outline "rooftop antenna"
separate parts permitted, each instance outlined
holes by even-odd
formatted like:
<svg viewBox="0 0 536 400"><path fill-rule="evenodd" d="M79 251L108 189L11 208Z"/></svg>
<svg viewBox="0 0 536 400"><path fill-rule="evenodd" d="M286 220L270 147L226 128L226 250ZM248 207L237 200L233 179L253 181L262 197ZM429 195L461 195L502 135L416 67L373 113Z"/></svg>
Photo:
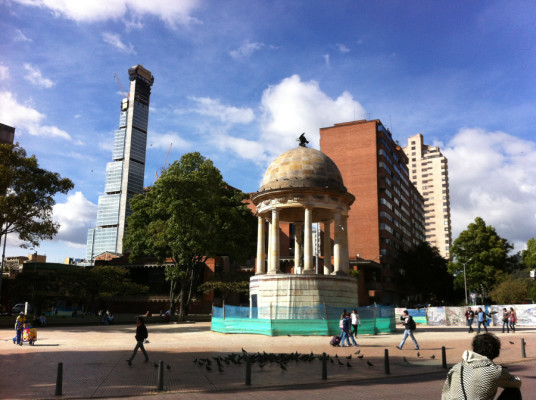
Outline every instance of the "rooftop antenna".
<svg viewBox="0 0 536 400"><path fill-rule="evenodd" d="M171 142L165 159L164 165L161 169L161 176L164 171L165 171L167 164L168 159L172 145L172 143ZM155 172L156 180L160 179L159 178L158 173L158 171Z"/></svg>

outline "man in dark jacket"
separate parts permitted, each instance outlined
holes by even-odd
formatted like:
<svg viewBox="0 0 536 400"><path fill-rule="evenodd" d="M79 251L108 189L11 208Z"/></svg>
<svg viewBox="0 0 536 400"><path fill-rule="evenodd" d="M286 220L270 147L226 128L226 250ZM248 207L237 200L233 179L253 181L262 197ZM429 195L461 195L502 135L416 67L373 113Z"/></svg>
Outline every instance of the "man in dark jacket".
<svg viewBox="0 0 536 400"><path fill-rule="evenodd" d="M138 349L141 349L145 357L145 362L149 362L149 358L143 344L145 339L148 337L148 332L146 327L144 323L144 317L137 317L137 326L135 338L137 343L134 349L131 357L127 361L129 366L131 365L132 361L135 357Z"/></svg>
<svg viewBox="0 0 536 400"><path fill-rule="evenodd" d="M404 326L404 334L399 346L395 346L401 350L408 336L410 336L413 341L415 345L415 350L419 350L419 346L418 343L413 335L412 331L416 328L416 326L412 316L410 316L407 310L404 310L402 315L401 317L402 323Z"/></svg>

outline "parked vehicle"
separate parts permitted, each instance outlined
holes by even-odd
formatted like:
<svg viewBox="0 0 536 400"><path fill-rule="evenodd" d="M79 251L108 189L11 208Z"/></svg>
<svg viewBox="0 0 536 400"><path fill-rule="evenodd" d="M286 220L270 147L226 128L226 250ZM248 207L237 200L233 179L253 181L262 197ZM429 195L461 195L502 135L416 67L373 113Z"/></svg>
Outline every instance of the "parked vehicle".
<svg viewBox="0 0 536 400"><path fill-rule="evenodd" d="M22 311L23 313L25 310L25 303L17 303L12 307L11 312L13 314L18 314ZM32 308L29 304L27 312L30 313L32 312Z"/></svg>

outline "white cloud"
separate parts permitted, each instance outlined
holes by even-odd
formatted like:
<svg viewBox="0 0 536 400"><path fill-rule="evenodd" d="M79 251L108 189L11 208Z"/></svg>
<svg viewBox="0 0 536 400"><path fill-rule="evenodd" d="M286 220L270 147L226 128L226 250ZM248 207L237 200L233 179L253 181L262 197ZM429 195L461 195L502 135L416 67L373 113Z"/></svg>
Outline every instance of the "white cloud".
<svg viewBox="0 0 536 400"><path fill-rule="evenodd" d="M27 71L27 75L24 78L33 84L40 87L49 88L53 87L56 83L51 80L44 77L41 72L37 67L30 65L32 64L24 63L23 68Z"/></svg>
<svg viewBox="0 0 536 400"><path fill-rule="evenodd" d="M232 106L227 106L220 103L220 100L203 97L202 98L192 97L192 98L199 106L192 111L200 114L217 118L224 122L247 124L254 120L255 116L253 111L249 108L239 108Z"/></svg>
<svg viewBox="0 0 536 400"><path fill-rule="evenodd" d="M150 1L142 0L99 0L83 1L61 0L13 0L19 3L28 6L32 6L51 10L55 15L69 19L82 22L90 22L125 19L130 23L132 20L125 17L132 16L136 19L141 19L142 16L154 16L162 20L170 27L176 27L177 24L187 24L198 21L190 15L200 2L199 0L182 0L178 1L160 0L154 0Z"/></svg>
<svg viewBox="0 0 536 400"><path fill-rule="evenodd" d="M323 57L326 65L329 66L330 64L330 55L328 54L324 54Z"/></svg>
<svg viewBox="0 0 536 400"><path fill-rule="evenodd" d="M229 54L235 59L242 59L249 58L255 51L259 50L265 46L263 43L246 41L246 42L237 49L230 51Z"/></svg>
<svg viewBox="0 0 536 400"><path fill-rule="evenodd" d="M9 72L9 68L6 66L0 64L0 81L6 80L8 79L10 75Z"/></svg>
<svg viewBox="0 0 536 400"><path fill-rule="evenodd" d="M86 199L82 192L77 191L73 194L68 196L65 203L57 203L53 208L53 220L61 225L55 239L77 246L85 246L87 241L87 230L95 226L97 211L97 205Z"/></svg>
<svg viewBox="0 0 536 400"><path fill-rule="evenodd" d="M343 53L347 53L351 51L350 50L347 46L343 44L337 43L336 46L339 52Z"/></svg>
<svg viewBox="0 0 536 400"><path fill-rule="evenodd" d="M35 136L36 135L52 137L58 137L71 140L70 134L54 126L49 126L41 125L46 116L45 115L30 107L19 103L12 94L11 92L4 91L0 91L0 104L2 105L0 108L0 121L17 129Z"/></svg>
<svg viewBox="0 0 536 400"><path fill-rule="evenodd" d="M264 166L271 160L266 153L264 144L258 141L250 140L242 138L232 137L225 134L218 134L218 136L213 138L212 143L222 152L231 150L242 158L253 162L258 165Z"/></svg>
<svg viewBox="0 0 536 400"><path fill-rule="evenodd" d="M32 42L32 39L26 37L20 29L17 29L13 38L14 41L17 42Z"/></svg>
<svg viewBox="0 0 536 400"><path fill-rule="evenodd" d="M285 79L278 84L270 87L264 91L262 98L263 119L262 126L262 140L273 155L278 155L284 151L296 145L295 139L304 131L311 147L319 148L319 129L336 123L363 118L365 111L359 102L353 99L352 95L345 91L338 98L333 99L323 92L316 81L303 82L297 74Z"/></svg>
<svg viewBox="0 0 536 400"><path fill-rule="evenodd" d="M134 50L134 46L130 43L127 45L123 43L119 35L114 33L104 32L102 36L104 42L114 47L124 54L136 54L136 51Z"/></svg>
<svg viewBox="0 0 536 400"><path fill-rule="evenodd" d="M162 134L160 134L150 131L148 136L147 149L162 149L167 151L172 143L172 150L184 150L188 149L192 145L188 141L184 139L177 133L173 132L169 132ZM109 149L109 143L108 146Z"/></svg>
<svg viewBox="0 0 536 400"><path fill-rule="evenodd" d="M521 250L523 246L534 234L534 227L536 223L536 158L536 143L518 138L503 132L490 132L477 128L464 128L458 132L442 151L449 160L449 171L453 233L454 239L478 216L483 218L486 224L494 226L499 235L516 245L516 251Z"/></svg>

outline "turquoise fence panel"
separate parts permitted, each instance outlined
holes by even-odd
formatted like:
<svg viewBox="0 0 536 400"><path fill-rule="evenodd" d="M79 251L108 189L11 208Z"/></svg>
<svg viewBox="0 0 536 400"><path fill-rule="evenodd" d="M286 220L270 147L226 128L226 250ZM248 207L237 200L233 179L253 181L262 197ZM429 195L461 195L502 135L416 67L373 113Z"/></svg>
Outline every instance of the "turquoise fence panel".
<svg viewBox="0 0 536 400"><path fill-rule="evenodd" d="M257 308L225 306L225 312L220 307L214 307L211 329L216 332L229 333L245 333L260 334L272 336L291 334L292 335L340 335L339 320L344 308L323 306L317 307L271 307ZM358 329L358 334L373 334L395 331L394 308L368 306L357 309L362 324ZM302 318L265 318L275 314L281 317L290 315L299 316ZM351 308L346 308L347 312Z"/></svg>
<svg viewBox="0 0 536 400"><path fill-rule="evenodd" d="M328 332L326 320L320 319L300 319L298 320L294 319L290 320L282 319L277 320L272 320L272 328L273 336L293 334L291 335L327 335Z"/></svg>

